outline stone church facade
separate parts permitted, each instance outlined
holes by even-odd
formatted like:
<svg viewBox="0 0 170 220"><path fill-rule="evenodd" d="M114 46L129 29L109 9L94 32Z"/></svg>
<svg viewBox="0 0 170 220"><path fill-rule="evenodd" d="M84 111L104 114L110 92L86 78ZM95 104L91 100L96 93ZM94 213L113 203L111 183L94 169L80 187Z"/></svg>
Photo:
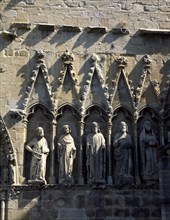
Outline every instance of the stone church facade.
<svg viewBox="0 0 170 220"><path fill-rule="evenodd" d="M88 1L74 0L0 0L0 7L0 116L0 216L1 220L114 220L170 220L170 211L170 87L170 2L166 0L94 0Z"/></svg>

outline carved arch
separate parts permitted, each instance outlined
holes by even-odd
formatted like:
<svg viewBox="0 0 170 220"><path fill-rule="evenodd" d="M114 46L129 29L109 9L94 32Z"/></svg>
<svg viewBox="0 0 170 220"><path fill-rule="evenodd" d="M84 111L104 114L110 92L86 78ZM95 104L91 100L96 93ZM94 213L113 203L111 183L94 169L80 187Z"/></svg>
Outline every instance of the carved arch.
<svg viewBox="0 0 170 220"><path fill-rule="evenodd" d="M93 105L88 106L85 111L85 115L84 119L85 119L90 115L93 110L97 111L101 117L103 117L107 122L107 119L108 115L106 111L102 106L98 105L97 105L91 104Z"/></svg>
<svg viewBox="0 0 170 220"><path fill-rule="evenodd" d="M62 117L63 114L66 109L70 110L72 112L73 116L74 116L78 119L80 119L80 113L75 107L75 106L69 103L66 103L62 105L58 108L57 112L56 117L58 120L61 116Z"/></svg>
<svg viewBox="0 0 170 220"><path fill-rule="evenodd" d="M79 157L80 151L79 153L80 143L79 137L80 135L80 129L79 124L81 116L80 115L79 111L72 105L68 103L63 104L65 105L60 106L60 107L57 112L56 119L56 125L55 144L55 156L54 154L55 160L55 175L58 183L59 182L60 184L59 173L59 158L58 143L59 139L63 133L63 127L64 125L68 125L70 128L72 138L73 136L75 146L76 148L76 157L73 164L73 178L75 183L79 182L78 181L79 163Z"/></svg>
<svg viewBox="0 0 170 220"><path fill-rule="evenodd" d="M138 119L139 121L141 117L142 118L144 115L144 114L148 112L151 116L152 119L156 119L156 120L160 121L159 112L155 110L155 109L150 106L146 105L147 106L143 106L139 111L139 115Z"/></svg>
<svg viewBox="0 0 170 220"><path fill-rule="evenodd" d="M124 112L126 118L130 118L128 119L133 120L133 111L132 113L131 109L124 105L118 105L114 110L113 108L113 113L112 118L117 117L117 116L119 112L120 111Z"/></svg>
<svg viewBox="0 0 170 220"><path fill-rule="evenodd" d="M40 102L37 102L35 103L30 106L29 105L27 117L28 118L34 115L37 108L40 108L45 116L46 116L50 119L53 120L51 119L55 117L54 116L53 113L49 107L49 106L44 103Z"/></svg>
<svg viewBox="0 0 170 220"><path fill-rule="evenodd" d="M55 118L53 114L47 105L43 104L45 103L35 102L37 103L30 106L29 105L27 116L26 138L26 143L24 144L28 143L35 138L36 133L36 128L38 127L42 127L44 130L44 135L47 141L48 145L51 151L52 139L53 130L52 123L53 119ZM31 166L30 162L32 157L31 153L26 150L25 149L24 156L24 177L26 177L26 180L30 178L30 166ZM49 179L50 175L50 171L51 167L50 164L51 160L50 155L52 154L49 154L48 158L47 156L46 176L47 182Z"/></svg>

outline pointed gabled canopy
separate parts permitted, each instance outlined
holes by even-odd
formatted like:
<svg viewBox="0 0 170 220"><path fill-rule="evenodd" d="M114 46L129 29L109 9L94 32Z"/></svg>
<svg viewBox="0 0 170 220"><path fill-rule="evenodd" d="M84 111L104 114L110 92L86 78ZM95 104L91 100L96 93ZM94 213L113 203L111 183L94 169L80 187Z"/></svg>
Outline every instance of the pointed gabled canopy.
<svg viewBox="0 0 170 220"><path fill-rule="evenodd" d="M143 66L143 72L141 75L141 79L140 79L138 87L136 89L136 105L139 109L140 108L143 106L149 105L150 106L155 106L155 107L159 105L159 95L158 82L156 81L152 81L151 78L151 58L147 55L146 54L143 58L144 65Z"/></svg>
<svg viewBox="0 0 170 220"><path fill-rule="evenodd" d="M45 105L50 109L53 111L54 110L53 105L53 95L51 87L49 83L47 67L44 61L44 54L42 51L38 51L40 52L37 52L37 56L38 60L37 60L35 68L32 72L30 85L28 87L27 85L26 97L23 106L23 110L26 112L28 112L30 107L31 106L38 103L41 103Z"/></svg>
<svg viewBox="0 0 170 220"><path fill-rule="evenodd" d="M91 105L95 104L96 105L100 105L106 107L108 107L108 97L109 99L108 93L108 89L106 83L105 85L105 80L102 73L102 67L100 64L100 60L98 56L97 55L93 55L91 59L92 61L92 62L89 73L88 72L88 77L82 91L81 96L81 108L84 109Z"/></svg>
<svg viewBox="0 0 170 220"><path fill-rule="evenodd" d="M67 102L72 103L77 103L78 99L79 88L78 85L78 79L77 75L74 70L73 62L74 60L74 56L71 52L67 51L61 57L63 64L62 69L61 69L58 80L59 86L56 92L57 99L55 101L55 106L57 106L57 108Z"/></svg>
<svg viewBox="0 0 170 220"><path fill-rule="evenodd" d="M134 100L133 87L131 87L130 83L132 82L128 80L128 77L125 71L126 70L124 70L128 63L127 59L124 57L119 57L116 61L118 65L118 71L115 76L116 76L114 80L112 80L113 85L112 92L110 95L110 101L113 108L114 109L118 107L119 106L126 106L130 109L133 110L134 106Z"/></svg>

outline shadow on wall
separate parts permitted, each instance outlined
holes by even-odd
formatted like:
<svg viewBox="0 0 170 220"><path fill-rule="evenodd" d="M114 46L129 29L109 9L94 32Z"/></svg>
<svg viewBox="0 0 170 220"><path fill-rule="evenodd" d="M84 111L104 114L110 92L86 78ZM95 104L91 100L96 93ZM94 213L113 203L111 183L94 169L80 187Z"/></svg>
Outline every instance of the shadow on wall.
<svg viewBox="0 0 170 220"><path fill-rule="evenodd" d="M4 12L6 9L6 11L11 9L21 2L23 1L21 0L11 0L13 1L9 1L9 2L4 9Z"/></svg>
<svg viewBox="0 0 170 220"><path fill-rule="evenodd" d="M9 48L7 47L11 44L12 40L9 38L5 38L4 40L4 36L2 32L0 35L0 43L1 41L0 46L0 51L2 51L7 48Z"/></svg>
<svg viewBox="0 0 170 220"><path fill-rule="evenodd" d="M37 44L44 40L51 35L52 32L50 31L40 31L38 27L39 26L37 26L33 28L31 32L29 32L29 33L26 37L24 42L22 43L25 44L26 46L33 47Z"/></svg>
<svg viewBox="0 0 170 220"><path fill-rule="evenodd" d="M155 54L160 53L164 55L167 55L170 51L170 47L169 36L167 35L151 34L153 35L139 35L139 32L136 32L130 39L124 48L125 49L127 54L139 54L137 55L144 54Z"/></svg>
<svg viewBox="0 0 170 220"><path fill-rule="evenodd" d="M87 49L96 43L103 35L104 34L101 34L89 33L85 31L83 32L82 32L74 44L72 48L72 50L78 47L83 45L83 47Z"/></svg>
<svg viewBox="0 0 170 220"><path fill-rule="evenodd" d="M18 95L18 97L21 97L16 104L16 105L18 109L22 109L22 105L25 97L26 88L29 84L32 72L34 68L36 63L36 59L35 58L36 56L35 53L31 59L29 59L28 63L23 66L23 67L19 69L16 75L18 76L16 77L20 77L24 79L23 81L22 79L22 84L20 86L20 91ZM30 67L33 67L31 70Z"/></svg>

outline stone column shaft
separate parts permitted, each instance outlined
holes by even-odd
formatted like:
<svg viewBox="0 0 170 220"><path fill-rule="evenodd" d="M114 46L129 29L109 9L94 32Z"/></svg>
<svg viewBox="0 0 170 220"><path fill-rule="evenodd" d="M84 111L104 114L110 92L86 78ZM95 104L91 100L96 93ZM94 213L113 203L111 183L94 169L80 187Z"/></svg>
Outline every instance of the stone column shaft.
<svg viewBox="0 0 170 220"><path fill-rule="evenodd" d="M108 149L107 150L108 166L108 170L107 181L108 185L112 185L113 184L112 175L112 162L111 147L111 142L112 126L112 122L110 117L109 119L107 129L108 134L107 137L107 141L108 139L107 144Z"/></svg>
<svg viewBox="0 0 170 220"><path fill-rule="evenodd" d="M50 145L50 173L49 182L50 184L54 184L56 180L54 173L54 168L55 164L54 161L54 157L55 149L54 144L56 133L56 124L57 124L55 119L53 119L53 121L51 123L51 130Z"/></svg>

